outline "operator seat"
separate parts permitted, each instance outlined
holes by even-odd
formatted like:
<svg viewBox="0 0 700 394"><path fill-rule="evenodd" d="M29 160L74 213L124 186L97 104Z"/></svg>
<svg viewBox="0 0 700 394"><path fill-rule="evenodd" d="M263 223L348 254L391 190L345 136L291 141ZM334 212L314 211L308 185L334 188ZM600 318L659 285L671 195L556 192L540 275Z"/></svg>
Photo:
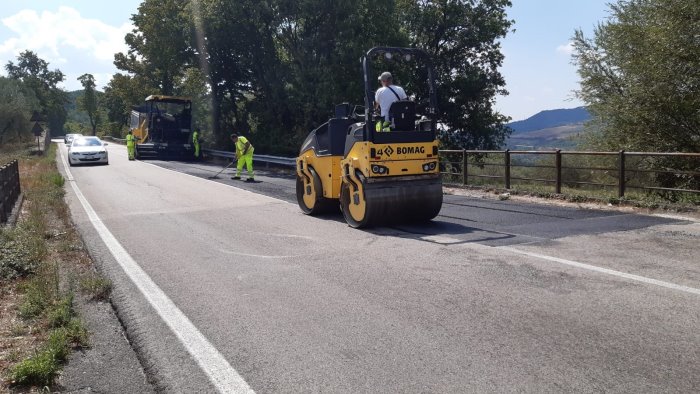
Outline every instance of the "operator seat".
<svg viewBox="0 0 700 394"><path fill-rule="evenodd" d="M393 125L393 131L414 131L415 129L416 107L415 102L410 100L400 100L392 103L389 112L389 118Z"/></svg>

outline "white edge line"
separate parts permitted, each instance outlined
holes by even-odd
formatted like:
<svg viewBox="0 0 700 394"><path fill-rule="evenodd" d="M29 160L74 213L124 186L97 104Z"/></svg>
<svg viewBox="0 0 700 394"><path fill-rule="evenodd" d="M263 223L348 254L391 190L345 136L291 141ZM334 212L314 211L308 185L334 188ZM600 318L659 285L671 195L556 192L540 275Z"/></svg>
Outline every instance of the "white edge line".
<svg viewBox="0 0 700 394"><path fill-rule="evenodd" d="M66 174L72 188L98 234L122 269L137 287L162 319L170 328L197 363L209 378L218 391L222 393L255 393L240 375L184 314L155 283L122 246L101 220L82 193L74 180L61 149L58 153L61 157Z"/></svg>
<svg viewBox="0 0 700 394"><path fill-rule="evenodd" d="M645 283L698 295L700 295L700 289L685 286L632 274L587 264L565 259L519 250L511 247L502 246L496 248L510 252L559 263L562 264L619 277L634 281Z"/></svg>

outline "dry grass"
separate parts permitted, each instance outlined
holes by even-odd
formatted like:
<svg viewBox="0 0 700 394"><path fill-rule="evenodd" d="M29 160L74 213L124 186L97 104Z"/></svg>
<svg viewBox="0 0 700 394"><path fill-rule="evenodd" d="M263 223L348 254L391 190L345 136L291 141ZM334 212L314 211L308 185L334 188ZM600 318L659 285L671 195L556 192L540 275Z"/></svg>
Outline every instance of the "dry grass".
<svg viewBox="0 0 700 394"><path fill-rule="evenodd" d="M74 308L75 296L80 291L92 299L108 299L110 284L97 274L77 232L71 223L68 208L64 200L64 180L56 168L55 145L45 157L29 155L24 146L16 146L13 152L4 147L0 154L0 162L19 158L21 184L25 199L17 228L0 230L0 337L0 392L7 390L35 391L50 387L71 349L88 345L88 333Z"/></svg>

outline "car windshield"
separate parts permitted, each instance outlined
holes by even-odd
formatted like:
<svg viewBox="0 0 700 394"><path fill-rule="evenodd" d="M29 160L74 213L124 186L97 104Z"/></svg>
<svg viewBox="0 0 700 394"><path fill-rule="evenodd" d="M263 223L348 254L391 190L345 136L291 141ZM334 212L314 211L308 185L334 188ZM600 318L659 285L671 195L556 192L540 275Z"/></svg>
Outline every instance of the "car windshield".
<svg viewBox="0 0 700 394"><path fill-rule="evenodd" d="M80 147L85 146L100 146L102 145L100 140L96 139L92 139L78 138L73 141L72 146L76 146Z"/></svg>

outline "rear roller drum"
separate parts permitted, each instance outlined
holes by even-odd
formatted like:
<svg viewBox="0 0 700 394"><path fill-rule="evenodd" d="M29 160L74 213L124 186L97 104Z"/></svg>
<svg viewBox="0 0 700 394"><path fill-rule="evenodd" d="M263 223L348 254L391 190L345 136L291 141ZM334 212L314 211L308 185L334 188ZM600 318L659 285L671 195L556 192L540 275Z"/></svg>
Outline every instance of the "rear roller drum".
<svg viewBox="0 0 700 394"><path fill-rule="evenodd" d="M315 215L332 212L338 209L338 204L336 200L328 199L323 197L323 193L321 181L318 175L314 169L309 166L309 171L312 175L312 179L310 183L306 183L303 178L297 175L296 186L296 193L298 204L304 214L311 215Z"/></svg>

